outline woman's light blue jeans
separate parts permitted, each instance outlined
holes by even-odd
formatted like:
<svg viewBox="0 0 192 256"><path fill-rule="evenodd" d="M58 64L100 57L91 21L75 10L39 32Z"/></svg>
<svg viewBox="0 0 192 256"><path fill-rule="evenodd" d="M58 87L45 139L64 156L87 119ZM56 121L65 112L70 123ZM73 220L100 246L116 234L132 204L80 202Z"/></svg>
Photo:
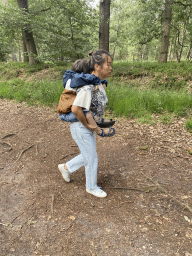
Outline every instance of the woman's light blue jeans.
<svg viewBox="0 0 192 256"><path fill-rule="evenodd" d="M97 176L98 162L98 158L96 150L96 142L95 133L88 129L80 122L75 122L70 124L70 128L72 137L77 144L79 148L81 153L77 156L66 163L67 168L70 173L72 173L77 170L83 166L85 166L86 184L86 188L89 189L95 189L97 186Z"/></svg>

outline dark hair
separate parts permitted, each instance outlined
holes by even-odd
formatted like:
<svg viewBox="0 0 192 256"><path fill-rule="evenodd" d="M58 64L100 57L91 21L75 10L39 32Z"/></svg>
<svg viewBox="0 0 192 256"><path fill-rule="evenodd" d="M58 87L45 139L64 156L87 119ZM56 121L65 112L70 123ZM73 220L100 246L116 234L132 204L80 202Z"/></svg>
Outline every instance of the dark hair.
<svg viewBox="0 0 192 256"><path fill-rule="evenodd" d="M91 52L88 54L92 57L91 58L89 61L89 66L90 72L93 71L94 71L95 65L95 64L99 64L97 65L102 66L108 57L111 57L109 52L105 50L97 50L99 51Z"/></svg>
<svg viewBox="0 0 192 256"><path fill-rule="evenodd" d="M89 63L88 60L84 59L79 59L75 61L72 66L71 70L78 73L83 73L81 72L86 73L90 73L89 67Z"/></svg>

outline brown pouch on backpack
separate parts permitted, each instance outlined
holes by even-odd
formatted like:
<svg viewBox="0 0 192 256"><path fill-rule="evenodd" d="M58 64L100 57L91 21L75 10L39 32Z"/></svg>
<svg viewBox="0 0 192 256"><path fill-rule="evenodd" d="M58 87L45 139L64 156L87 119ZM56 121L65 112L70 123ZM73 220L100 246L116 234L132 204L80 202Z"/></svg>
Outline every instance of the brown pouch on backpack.
<svg viewBox="0 0 192 256"><path fill-rule="evenodd" d="M76 97L76 92L74 91L65 89L62 93L60 98L58 107L57 108L57 112L60 114L66 114L70 112L71 112L71 108Z"/></svg>

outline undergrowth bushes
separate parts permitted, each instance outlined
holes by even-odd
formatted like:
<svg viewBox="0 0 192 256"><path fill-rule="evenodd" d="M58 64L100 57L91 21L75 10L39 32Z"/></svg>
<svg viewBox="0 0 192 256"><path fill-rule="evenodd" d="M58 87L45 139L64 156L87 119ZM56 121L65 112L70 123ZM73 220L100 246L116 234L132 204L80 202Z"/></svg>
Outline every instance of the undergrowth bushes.
<svg viewBox="0 0 192 256"><path fill-rule="evenodd" d="M21 101L25 101L30 104L33 104L38 102L49 106L53 103L58 104L59 99L63 89L61 81L52 81L44 80L39 82L35 81L31 81L27 82L21 79L13 79L15 80L5 81L1 83L0 93L0 97L3 98L15 99L21 102Z"/></svg>
<svg viewBox="0 0 192 256"><path fill-rule="evenodd" d="M151 118L152 114L156 114L161 115L164 122L170 121L170 115L178 116L190 116L192 105L191 82L192 66L187 62L175 63L171 63L139 62L132 63L124 62L114 62L112 75L108 82L107 92L108 100L108 109L113 111L117 115L123 115L127 117L143 119L145 121ZM31 104L38 103L49 105L53 103L57 105L62 91L63 91L62 78L65 70L70 69L71 63L56 66L52 64L41 64L30 66L24 63L0 63L0 74L1 78L0 85L0 98L6 98L15 99L19 101L25 101ZM192 121L188 121L187 125L190 126ZM41 79L37 76L41 71Z"/></svg>
<svg viewBox="0 0 192 256"><path fill-rule="evenodd" d="M175 114L175 116L183 116L187 115L188 108L192 108L192 95L186 94L186 91L157 91L153 89L149 90L139 90L134 88L124 87L120 88L112 84L107 90L107 94L109 102L108 103L108 108L113 111L118 115L122 115L132 117L140 117L144 114L148 112L151 114L155 113L157 114L161 114L165 112L170 112Z"/></svg>

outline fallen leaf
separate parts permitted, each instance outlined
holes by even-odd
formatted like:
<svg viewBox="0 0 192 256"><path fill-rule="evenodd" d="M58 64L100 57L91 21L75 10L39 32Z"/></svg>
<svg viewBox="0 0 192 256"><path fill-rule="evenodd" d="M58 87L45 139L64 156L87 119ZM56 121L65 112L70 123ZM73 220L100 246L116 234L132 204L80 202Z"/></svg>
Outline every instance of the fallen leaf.
<svg viewBox="0 0 192 256"><path fill-rule="evenodd" d="M186 236L188 238L192 238L192 233L190 234L191 233L187 233Z"/></svg>
<svg viewBox="0 0 192 256"><path fill-rule="evenodd" d="M74 221L76 219L74 215L73 217L72 215L68 217L69 219Z"/></svg>
<svg viewBox="0 0 192 256"><path fill-rule="evenodd" d="M148 149L148 146L144 146L140 147L141 150L145 150Z"/></svg>
<svg viewBox="0 0 192 256"><path fill-rule="evenodd" d="M186 216L184 216L184 219L188 222L190 223L192 221Z"/></svg>
<svg viewBox="0 0 192 256"><path fill-rule="evenodd" d="M189 198L189 196L181 196L181 199L185 199Z"/></svg>

